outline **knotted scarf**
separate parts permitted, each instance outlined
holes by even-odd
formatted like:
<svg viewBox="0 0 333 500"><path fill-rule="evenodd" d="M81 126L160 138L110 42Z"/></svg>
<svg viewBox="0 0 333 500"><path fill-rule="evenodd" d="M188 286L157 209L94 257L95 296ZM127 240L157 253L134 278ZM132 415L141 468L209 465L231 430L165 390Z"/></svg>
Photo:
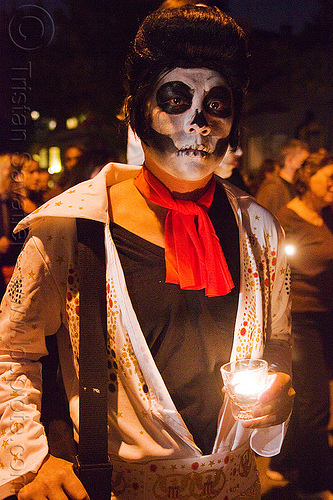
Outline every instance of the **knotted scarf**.
<svg viewBox="0 0 333 500"><path fill-rule="evenodd" d="M157 205L167 208L168 212L165 221L165 245L166 283L179 284L181 289L192 290L205 289L206 296L210 297L228 294L234 286L220 243L212 223L207 213L213 199L215 190L215 180L213 179L204 194L197 202L175 199L167 188L144 166L134 180L134 184L144 197Z"/></svg>

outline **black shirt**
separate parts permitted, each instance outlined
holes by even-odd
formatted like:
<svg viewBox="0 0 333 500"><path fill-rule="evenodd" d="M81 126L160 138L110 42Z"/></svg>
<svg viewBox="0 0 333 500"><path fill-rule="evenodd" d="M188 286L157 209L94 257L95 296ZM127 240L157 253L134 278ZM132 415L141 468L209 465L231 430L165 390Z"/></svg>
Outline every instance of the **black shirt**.
<svg viewBox="0 0 333 500"><path fill-rule="evenodd" d="M178 285L165 283L165 271L164 249L153 244L137 236L116 224L111 223L111 229L124 272L129 294L143 332L158 368L176 406L193 436L196 443L205 455L210 453L216 436L217 418L223 400L222 381L219 368L230 359L239 292L239 233L235 217L223 188L217 184L213 202L208 213L220 241L235 286L229 294L219 297L206 297L203 290L181 290Z"/></svg>

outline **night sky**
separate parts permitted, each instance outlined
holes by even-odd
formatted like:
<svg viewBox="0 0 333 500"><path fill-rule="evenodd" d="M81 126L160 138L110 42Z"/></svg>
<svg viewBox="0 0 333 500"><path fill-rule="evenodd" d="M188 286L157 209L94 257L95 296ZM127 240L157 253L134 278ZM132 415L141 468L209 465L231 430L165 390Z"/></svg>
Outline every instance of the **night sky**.
<svg viewBox="0 0 333 500"><path fill-rule="evenodd" d="M281 25L291 24L295 33L299 32L304 26L311 21L319 6L317 0L229 0L230 14L235 17L250 20L254 27L271 31L278 31Z"/></svg>
<svg viewBox="0 0 333 500"><path fill-rule="evenodd" d="M280 25L292 24L295 33L299 32L312 18L318 8L318 4L317 0L229 0L229 14L235 17L250 21L253 27L273 31L279 31ZM67 0L46 0L39 2L27 2L33 5L37 4L42 6L51 12L60 6L65 7L68 2ZM7 9L13 6L13 0L0 0L0 7ZM134 0L116 0L123 3L127 3L131 4ZM109 0L111 4L115 0ZM25 2L18 2L19 5ZM148 5L150 0L147 0Z"/></svg>

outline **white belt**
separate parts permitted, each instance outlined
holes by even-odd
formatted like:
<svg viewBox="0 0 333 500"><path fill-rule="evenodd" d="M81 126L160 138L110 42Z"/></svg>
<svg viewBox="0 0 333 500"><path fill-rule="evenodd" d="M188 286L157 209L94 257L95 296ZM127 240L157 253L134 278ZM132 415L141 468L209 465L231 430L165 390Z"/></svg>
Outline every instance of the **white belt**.
<svg viewBox="0 0 333 500"><path fill-rule="evenodd" d="M112 478L113 490L112 500L160 500L177 499L188 500L234 500L238 499L247 500L260 500L260 483L254 455L247 442L235 450L186 459L180 459L154 460L147 463L125 462L118 459L112 459L113 465L113 474Z"/></svg>

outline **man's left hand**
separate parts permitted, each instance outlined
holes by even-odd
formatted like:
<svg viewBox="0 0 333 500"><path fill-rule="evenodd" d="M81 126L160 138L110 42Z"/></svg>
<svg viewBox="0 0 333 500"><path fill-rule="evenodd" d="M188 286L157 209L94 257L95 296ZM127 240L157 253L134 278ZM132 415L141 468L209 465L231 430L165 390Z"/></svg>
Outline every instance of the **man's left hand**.
<svg viewBox="0 0 333 500"><path fill-rule="evenodd" d="M295 392L291 384L291 378L288 374L281 372L269 373L268 378L268 384L265 390L258 396L258 404L252 409L253 419L242 421L243 427L250 428L261 428L276 425L286 421L290 414L292 409Z"/></svg>

